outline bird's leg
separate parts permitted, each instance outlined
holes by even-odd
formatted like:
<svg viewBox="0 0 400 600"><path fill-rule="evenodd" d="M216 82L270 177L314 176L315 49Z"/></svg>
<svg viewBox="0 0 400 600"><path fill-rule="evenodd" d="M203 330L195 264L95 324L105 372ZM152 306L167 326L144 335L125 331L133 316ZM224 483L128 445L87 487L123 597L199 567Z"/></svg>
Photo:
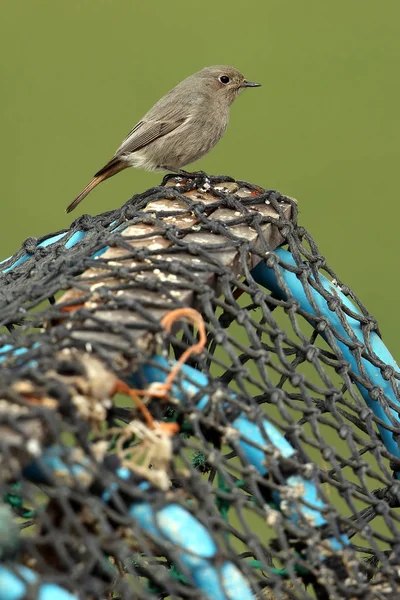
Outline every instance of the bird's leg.
<svg viewBox="0 0 400 600"><path fill-rule="evenodd" d="M188 172L184 170L176 170L175 172L183 177L188 178L193 178L191 179L198 178L203 178L208 177L207 173L204 171L200 171Z"/></svg>
<svg viewBox="0 0 400 600"><path fill-rule="evenodd" d="M162 167L162 170L169 171L163 178L163 179L161 183L162 186L165 186L170 179L175 177L175 175L178 175L187 178L188 174L184 171L179 169L173 169L166 167Z"/></svg>
<svg viewBox="0 0 400 600"><path fill-rule="evenodd" d="M178 175L186 179L205 178L208 176L204 171L188 172L184 170L180 169L176 169L167 167L161 169L166 170L171 172L165 175L162 181L161 185L165 185L174 175Z"/></svg>

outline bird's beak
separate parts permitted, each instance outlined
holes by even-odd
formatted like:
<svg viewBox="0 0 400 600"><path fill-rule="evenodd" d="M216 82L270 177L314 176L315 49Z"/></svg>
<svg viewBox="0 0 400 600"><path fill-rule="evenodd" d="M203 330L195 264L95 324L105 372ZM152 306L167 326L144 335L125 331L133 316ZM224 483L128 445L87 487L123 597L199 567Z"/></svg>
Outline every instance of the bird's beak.
<svg viewBox="0 0 400 600"><path fill-rule="evenodd" d="M262 85L258 83L245 80L242 85L242 87L246 88L248 87L252 88L253 87L259 87Z"/></svg>

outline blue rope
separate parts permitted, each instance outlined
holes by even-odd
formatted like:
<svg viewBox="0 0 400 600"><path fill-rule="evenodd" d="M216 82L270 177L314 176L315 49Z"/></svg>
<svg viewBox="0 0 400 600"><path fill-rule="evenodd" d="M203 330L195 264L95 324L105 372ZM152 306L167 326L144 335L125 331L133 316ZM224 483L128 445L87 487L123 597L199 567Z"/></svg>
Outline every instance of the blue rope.
<svg viewBox="0 0 400 600"><path fill-rule="evenodd" d="M197 587L211 600L255 600L255 596L241 572L232 562L218 558L219 553L217 545L204 525L185 508L175 503L167 503L161 508L154 509L149 502L139 500L131 503L128 509L129 514L134 520L155 542L173 544L179 560L189 573ZM89 464L67 464L62 458L71 451L67 448L50 447L46 449L40 458L24 469L24 476L36 484L50 484L59 478L73 475L78 476L84 472L90 474ZM101 498L104 503L108 503L119 488L115 482L101 493ZM115 469L115 477L127 482L132 476L132 472L123 466ZM151 491L150 483L145 481L137 487L145 491Z"/></svg>
<svg viewBox="0 0 400 600"><path fill-rule="evenodd" d="M355 341L362 342L365 346L365 341L360 321L341 310L341 314L347 325L344 327L336 311L330 308L326 299L310 285L309 292L312 296L313 305L309 300L302 284L296 273L285 268L285 263L293 267L298 267L291 253L280 248L275 252L282 264L276 263L277 272L273 267L268 267L265 262L261 262L253 269L251 273L256 282L270 290L279 299L286 300L290 297L298 302L302 310L310 314L304 316L313 326L315 322L312 316L325 317L331 326L328 331L333 331L334 338L322 330L321 335L332 348L336 344L342 355L351 366L354 373L365 379L358 362L350 347ZM382 370L366 358L361 358L362 368L374 387L379 387L390 402L391 406L372 397L370 391L357 381L355 383L366 403L375 415L379 419L390 428L399 427L399 419L400 403L397 397L398 390L394 389L391 383L382 375ZM399 367L381 339L373 330L370 334L370 345L376 357L386 365L390 365L399 374ZM332 300L340 299L344 306L354 313L361 314L357 307L342 293L339 287L319 273L319 282L327 292ZM378 428L387 450L400 459L400 448L391 431L384 425L377 423ZM400 479L400 472L395 475Z"/></svg>
<svg viewBox="0 0 400 600"><path fill-rule="evenodd" d="M35 572L28 568L20 565L14 566L13 570L4 566L0 566L0 600L23 600L27 595L29 590L30 584L37 585L38 580L38 576ZM35 588L38 600L79 600L77 596L70 593L61 587L57 585L49 583L44 583Z"/></svg>

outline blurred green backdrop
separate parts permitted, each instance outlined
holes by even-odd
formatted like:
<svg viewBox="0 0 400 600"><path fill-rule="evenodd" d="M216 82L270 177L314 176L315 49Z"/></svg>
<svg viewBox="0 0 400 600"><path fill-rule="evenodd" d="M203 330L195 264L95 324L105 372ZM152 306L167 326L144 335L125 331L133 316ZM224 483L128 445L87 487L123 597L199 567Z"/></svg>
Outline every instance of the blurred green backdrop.
<svg viewBox="0 0 400 600"><path fill-rule="evenodd" d="M290 194L299 200L301 223L310 230L341 279L351 286L378 320L385 340L396 357L400 358L400 346L394 321L400 288L397 276L397 228L400 211L397 198L400 127L399 108L400 0L335 0L253 0L247 4L242 0L163 1L121 0L21 0L2 3L0 28L1 62L1 219L0 258L13 253L27 236L37 236L67 227L72 219L63 212L66 206L112 154L133 125L156 100L185 76L207 65L225 63L239 67L249 79L262 82L263 88L245 93L233 107L230 128L220 144L195 166L213 173L224 173ZM160 182L160 175L128 170L96 189L71 217L87 212L94 214L120 205L132 195Z"/></svg>

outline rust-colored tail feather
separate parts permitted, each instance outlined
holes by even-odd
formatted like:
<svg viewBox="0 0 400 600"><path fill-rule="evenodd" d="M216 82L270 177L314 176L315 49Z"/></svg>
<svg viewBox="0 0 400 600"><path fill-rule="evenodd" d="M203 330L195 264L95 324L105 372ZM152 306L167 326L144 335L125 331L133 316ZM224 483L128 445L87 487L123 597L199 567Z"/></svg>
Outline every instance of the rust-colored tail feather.
<svg viewBox="0 0 400 600"><path fill-rule="evenodd" d="M122 170L130 166L126 162L118 158L114 158L108 163L99 171L95 175L93 179L81 192L66 209L66 212L69 213L74 210L79 203L90 193L90 191L103 181L111 177Z"/></svg>

